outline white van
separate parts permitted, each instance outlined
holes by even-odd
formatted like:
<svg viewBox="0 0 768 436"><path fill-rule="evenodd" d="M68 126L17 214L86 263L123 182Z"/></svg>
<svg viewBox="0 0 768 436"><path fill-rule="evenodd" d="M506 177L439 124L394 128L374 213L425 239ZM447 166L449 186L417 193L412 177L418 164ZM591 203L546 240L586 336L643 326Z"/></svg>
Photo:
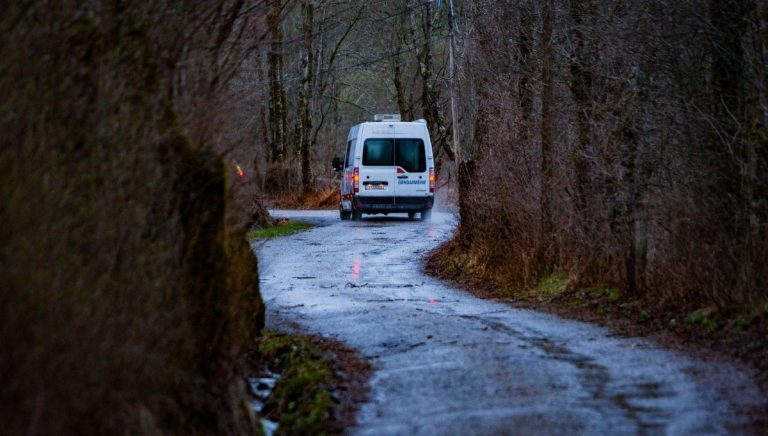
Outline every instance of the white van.
<svg viewBox="0 0 768 436"><path fill-rule="evenodd" d="M422 220L429 220L434 203L435 177L433 151L426 123L423 119L412 122L402 122L399 115L375 115L375 122L366 122L353 126L348 135L346 156L343 162L338 162L338 169L344 173L341 179L340 214L341 220L360 220L363 214L407 213L411 220L419 213Z"/></svg>

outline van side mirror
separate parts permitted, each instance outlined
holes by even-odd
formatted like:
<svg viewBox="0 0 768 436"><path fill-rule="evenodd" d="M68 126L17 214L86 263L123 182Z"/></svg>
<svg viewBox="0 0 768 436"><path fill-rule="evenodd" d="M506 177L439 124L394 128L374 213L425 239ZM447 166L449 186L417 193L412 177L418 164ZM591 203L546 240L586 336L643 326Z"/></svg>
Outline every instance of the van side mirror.
<svg viewBox="0 0 768 436"><path fill-rule="evenodd" d="M332 162L332 166L335 171L339 172L343 170L343 161L338 157L334 157Z"/></svg>

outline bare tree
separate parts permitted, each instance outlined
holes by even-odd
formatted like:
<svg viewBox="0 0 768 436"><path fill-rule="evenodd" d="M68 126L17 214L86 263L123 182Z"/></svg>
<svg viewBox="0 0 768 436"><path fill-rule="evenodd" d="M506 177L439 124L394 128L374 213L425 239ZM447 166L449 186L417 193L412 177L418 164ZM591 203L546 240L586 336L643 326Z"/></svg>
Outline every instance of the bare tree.
<svg viewBox="0 0 768 436"><path fill-rule="evenodd" d="M299 129L302 184L303 192L308 193L313 190L313 182L311 162L311 151L312 139L311 134L313 127L310 107L314 86L314 71L315 65L313 43L314 37L313 33L315 28L314 21L314 0L303 0L301 5L303 13L303 34L304 46L301 55L302 79L298 107L299 118L300 122Z"/></svg>
<svg viewBox="0 0 768 436"><path fill-rule="evenodd" d="M284 75L282 18L287 0L268 0L269 12L267 18L267 24L270 30L270 47L267 57L270 94L269 103L269 153L270 162L278 163L285 159L288 151L287 136L287 113L286 92L283 83Z"/></svg>

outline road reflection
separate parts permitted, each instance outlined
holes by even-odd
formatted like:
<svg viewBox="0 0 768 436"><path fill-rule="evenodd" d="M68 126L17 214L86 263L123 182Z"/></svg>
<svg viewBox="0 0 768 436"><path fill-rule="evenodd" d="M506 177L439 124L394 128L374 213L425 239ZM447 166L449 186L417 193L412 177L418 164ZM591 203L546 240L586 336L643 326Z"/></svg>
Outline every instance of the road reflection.
<svg viewBox="0 0 768 436"><path fill-rule="evenodd" d="M353 259L352 263L351 274L351 278L356 281L360 279L361 275L361 260L358 254Z"/></svg>

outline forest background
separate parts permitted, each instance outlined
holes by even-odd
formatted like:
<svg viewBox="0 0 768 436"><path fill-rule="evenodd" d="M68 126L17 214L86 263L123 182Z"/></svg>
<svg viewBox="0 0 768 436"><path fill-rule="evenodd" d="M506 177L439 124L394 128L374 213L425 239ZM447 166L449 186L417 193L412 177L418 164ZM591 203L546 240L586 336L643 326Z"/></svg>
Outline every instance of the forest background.
<svg viewBox="0 0 768 436"><path fill-rule="evenodd" d="M92 2L20 2L0 8L0 121L3 132L0 150L0 228L2 373L8 375L0 404L15 433L89 428L95 432L190 428L237 432L254 425L241 400L245 390L238 378L246 351L264 323L255 264L244 230L266 224L265 202L335 204L333 157L342 155L348 127L380 113L400 113L405 120L426 119L435 149L441 203L455 206L461 219L457 235L437 256L439 268L459 279L469 277L489 283L499 297L521 297L545 280L561 281L563 290L602 289L624 301L640 301L643 313L722 314L739 330L765 325L768 317L768 7L765 0L473 1L224 0L133 5L108 0ZM765 343L752 350L766 356Z"/></svg>

